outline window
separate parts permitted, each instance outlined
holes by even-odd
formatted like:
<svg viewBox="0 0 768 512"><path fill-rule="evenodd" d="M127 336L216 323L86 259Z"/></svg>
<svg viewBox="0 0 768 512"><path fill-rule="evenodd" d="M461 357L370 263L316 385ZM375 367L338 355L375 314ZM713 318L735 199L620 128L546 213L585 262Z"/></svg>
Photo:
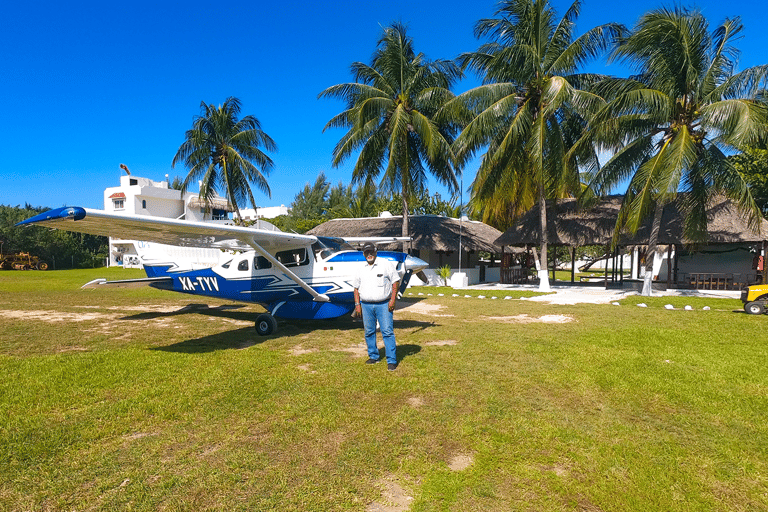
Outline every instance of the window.
<svg viewBox="0 0 768 512"><path fill-rule="evenodd" d="M147 204L146 200L142 200L142 208L145 209L147 208Z"/></svg>
<svg viewBox="0 0 768 512"><path fill-rule="evenodd" d="M232 262L232 260L230 260L220 266L222 266L222 268L228 269L230 266Z"/></svg>
<svg viewBox="0 0 768 512"><path fill-rule="evenodd" d="M306 249L302 248L300 249L290 250L277 252L275 256L277 260L287 267L308 265L309 262Z"/></svg>
<svg viewBox="0 0 768 512"><path fill-rule="evenodd" d="M124 199L116 199L114 200L113 201L113 206L115 210L119 210L124 209Z"/></svg>
<svg viewBox="0 0 768 512"><path fill-rule="evenodd" d="M238 271L246 271L249 269L248 260L244 260L246 259L242 260L238 263Z"/></svg>
<svg viewBox="0 0 768 512"><path fill-rule="evenodd" d="M255 270L268 269L272 267L271 262L262 256L255 256L254 259L253 267Z"/></svg>
<svg viewBox="0 0 768 512"><path fill-rule="evenodd" d="M316 261L318 257L325 259L338 252L343 251L351 251L355 249L342 239L341 238L323 237L318 237L318 240L312 246Z"/></svg>
<svg viewBox="0 0 768 512"><path fill-rule="evenodd" d="M214 209L212 209L211 218L213 220L227 220L228 216L226 210Z"/></svg>

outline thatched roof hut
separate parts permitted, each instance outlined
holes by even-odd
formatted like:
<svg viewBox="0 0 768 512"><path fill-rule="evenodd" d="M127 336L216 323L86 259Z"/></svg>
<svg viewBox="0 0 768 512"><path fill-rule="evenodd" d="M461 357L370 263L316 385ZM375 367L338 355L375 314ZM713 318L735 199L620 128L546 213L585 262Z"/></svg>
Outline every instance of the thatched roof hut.
<svg viewBox="0 0 768 512"><path fill-rule="evenodd" d="M481 222L457 219L434 215L409 215L409 226L413 249L450 252L458 250L460 235L463 250L501 253L501 247L495 243L502 233L498 230ZM402 237L402 216L390 217L344 218L330 220L313 228L308 234L323 236L350 237ZM400 244L391 244L383 248L393 249Z"/></svg>
<svg viewBox="0 0 768 512"><path fill-rule="evenodd" d="M600 200L594 207L588 209L580 208L575 199L559 200L555 206L548 202L549 240L550 245L578 246L595 245L609 245L612 239L618 214L623 196L610 196ZM708 220L708 236L705 244L761 242L768 239L768 221L762 220L760 229L756 232L748 226L747 217L731 200L721 197L713 200L707 210ZM538 208L533 208L528 212L512 227L505 232L496 240L496 244L504 246L513 246L538 245L540 241L540 224ZM665 207L658 242L663 245L680 244L686 245L693 242L683 237L683 218L675 202ZM649 239L652 221L650 215L634 236L626 235L620 238L619 245L647 245Z"/></svg>

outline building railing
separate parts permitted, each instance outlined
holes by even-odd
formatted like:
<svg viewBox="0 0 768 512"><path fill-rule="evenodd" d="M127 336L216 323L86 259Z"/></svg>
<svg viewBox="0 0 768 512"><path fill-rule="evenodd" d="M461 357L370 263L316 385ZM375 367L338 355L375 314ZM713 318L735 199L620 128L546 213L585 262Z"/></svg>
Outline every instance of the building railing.
<svg viewBox="0 0 768 512"><path fill-rule="evenodd" d="M501 282L503 284L525 284L529 283L529 270L526 268L500 268Z"/></svg>
<svg viewBox="0 0 768 512"><path fill-rule="evenodd" d="M677 286L681 288L707 290L739 290L745 287L759 282L759 277L757 273L683 273L678 275Z"/></svg>

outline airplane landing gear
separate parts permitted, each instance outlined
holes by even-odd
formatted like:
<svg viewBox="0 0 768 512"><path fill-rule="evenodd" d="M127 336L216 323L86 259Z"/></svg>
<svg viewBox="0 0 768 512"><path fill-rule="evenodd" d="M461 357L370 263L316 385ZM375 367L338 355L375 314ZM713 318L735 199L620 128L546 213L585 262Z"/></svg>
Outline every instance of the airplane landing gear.
<svg viewBox="0 0 768 512"><path fill-rule="evenodd" d="M263 336L271 334L276 331L277 327L277 321L272 315L267 313L263 313L258 316L256 320L255 327L256 330L259 335Z"/></svg>

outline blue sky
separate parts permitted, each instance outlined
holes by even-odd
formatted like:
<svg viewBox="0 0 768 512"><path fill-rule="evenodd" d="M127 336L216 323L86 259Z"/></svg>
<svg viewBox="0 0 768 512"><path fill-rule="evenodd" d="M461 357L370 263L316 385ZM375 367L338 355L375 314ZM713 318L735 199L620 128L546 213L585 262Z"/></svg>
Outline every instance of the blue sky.
<svg viewBox="0 0 768 512"><path fill-rule="evenodd" d="M393 0L302 2L293 1L161 2L12 2L4 7L0 25L0 80L1 116L0 204L56 207L68 204L102 209L102 190L119 184L120 163L126 164L134 174L157 180L187 173L181 166L171 170L170 163L202 102L220 104L229 96L241 98L243 115L254 115L280 148L273 156L275 168L268 178L273 197L254 191L258 206L289 205L298 191L323 171L332 183L350 182L352 161L336 169L331 166L331 150L343 133L340 129L323 132L324 124L344 107L340 101L316 98L325 87L352 80L348 68L353 61L369 62L383 26L399 20L408 26L416 48L432 59L452 58L479 45L472 32L477 19L493 16L495 0ZM741 16L745 27L739 69L768 62L768 42L763 1L720 2L705 0L695 3L714 26L726 17ZM578 32L611 21L632 25L644 11L671 3L586 0L578 24ZM478 82L471 76L456 87L459 94ZM464 188L470 184L477 169L464 169ZM592 70L620 74L625 71L596 64ZM561 14L571 3L557 0L553 3ZM430 192L445 192L433 183Z"/></svg>

